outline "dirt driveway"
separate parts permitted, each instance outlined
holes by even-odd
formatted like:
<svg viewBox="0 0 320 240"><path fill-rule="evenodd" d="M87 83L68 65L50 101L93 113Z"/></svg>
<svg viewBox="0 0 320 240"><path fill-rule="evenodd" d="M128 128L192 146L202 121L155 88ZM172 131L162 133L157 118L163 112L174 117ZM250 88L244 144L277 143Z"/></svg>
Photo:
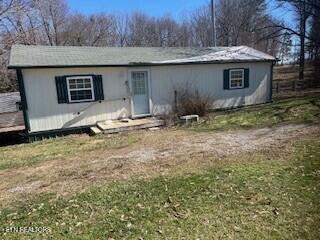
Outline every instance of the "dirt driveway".
<svg viewBox="0 0 320 240"><path fill-rule="evenodd" d="M142 140L132 145L120 149L106 150L99 150L63 160L52 160L32 166L0 171L0 178L5 180L0 183L0 203L16 198L27 197L32 193L45 192L54 192L60 194L66 194L78 191L94 184L99 184L118 179L126 179L134 177L147 177L162 174L186 166L208 164L212 159L221 160L227 156L249 152L255 152L289 145L297 139L308 137L320 137L320 125L286 125L273 128L266 128L251 130L244 130L215 133L208 132L204 133L198 133L187 131L165 129L154 132L142 131Z"/></svg>

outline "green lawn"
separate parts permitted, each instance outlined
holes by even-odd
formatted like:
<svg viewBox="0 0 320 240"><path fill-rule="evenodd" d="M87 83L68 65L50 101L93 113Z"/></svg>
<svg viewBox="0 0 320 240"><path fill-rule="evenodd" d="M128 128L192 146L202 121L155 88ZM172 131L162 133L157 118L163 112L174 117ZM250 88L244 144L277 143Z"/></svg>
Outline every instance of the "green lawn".
<svg viewBox="0 0 320 240"><path fill-rule="evenodd" d="M80 193L69 196L59 197L54 194L42 194L13 203L0 211L0 226L43 226L50 227L52 233L41 237L47 237L51 236L56 239L198 239L317 239L320 234L320 140L296 142L295 150L290 152L281 149L276 151L239 155L201 170L190 173L178 173L146 180L136 180L117 182L101 186L94 186ZM40 234L6 234L5 239L40 239Z"/></svg>
<svg viewBox="0 0 320 240"><path fill-rule="evenodd" d="M281 100L277 100L271 103L255 106L250 106L228 111L210 113L200 124L196 124L190 127L197 131L217 131L233 129L245 129L265 127L271 127L279 124L296 123L306 123L319 122L320 118L320 95L308 97L296 98Z"/></svg>

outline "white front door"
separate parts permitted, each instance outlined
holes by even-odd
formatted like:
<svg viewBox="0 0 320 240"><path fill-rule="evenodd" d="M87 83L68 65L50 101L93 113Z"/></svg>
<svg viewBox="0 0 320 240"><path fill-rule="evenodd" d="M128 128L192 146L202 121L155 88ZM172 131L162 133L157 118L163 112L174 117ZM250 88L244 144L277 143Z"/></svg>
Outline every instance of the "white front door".
<svg viewBox="0 0 320 240"><path fill-rule="evenodd" d="M147 115L151 114L150 113L149 92L149 80L148 71L138 70L136 71L130 71L131 86L132 96L132 113L133 117L137 117Z"/></svg>

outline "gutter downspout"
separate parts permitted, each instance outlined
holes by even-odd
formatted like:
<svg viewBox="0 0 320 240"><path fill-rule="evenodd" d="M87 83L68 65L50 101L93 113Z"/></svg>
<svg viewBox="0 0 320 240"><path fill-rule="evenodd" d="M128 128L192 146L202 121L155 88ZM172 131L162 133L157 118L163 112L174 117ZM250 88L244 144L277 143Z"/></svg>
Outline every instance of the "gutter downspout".
<svg viewBox="0 0 320 240"><path fill-rule="evenodd" d="M28 139L30 129L30 125L28 113L28 108L24 84L22 71L19 67L16 71L18 82L19 90L21 99L23 115L24 119L25 131Z"/></svg>

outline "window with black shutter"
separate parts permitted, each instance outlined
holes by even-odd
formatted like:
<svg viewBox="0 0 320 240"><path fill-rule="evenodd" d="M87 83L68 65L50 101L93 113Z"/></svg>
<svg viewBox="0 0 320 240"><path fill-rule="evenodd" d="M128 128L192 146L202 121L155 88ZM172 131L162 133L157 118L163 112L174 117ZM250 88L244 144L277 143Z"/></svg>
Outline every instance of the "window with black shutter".
<svg viewBox="0 0 320 240"><path fill-rule="evenodd" d="M249 69L245 69L239 68L241 69L226 69L224 70L223 79L223 88L229 90L235 89L239 89L248 88L249 86Z"/></svg>
<svg viewBox="0 0 320 240"><path fill-rule="evenodd" d="M56 76L55 79L56 84L57 98L59 104L67 103L69 102L68 97L68 92L66 78L63 76Z"/></svg>
<svg viewBox="0 0 320 240"><path fill-rule="evenodd" d="M56 77L56 84L58 100L58 103L74 103L85 102L105 100L104 99L102 80L102 75L88 75L86 76L60 76Z"/></svg>

